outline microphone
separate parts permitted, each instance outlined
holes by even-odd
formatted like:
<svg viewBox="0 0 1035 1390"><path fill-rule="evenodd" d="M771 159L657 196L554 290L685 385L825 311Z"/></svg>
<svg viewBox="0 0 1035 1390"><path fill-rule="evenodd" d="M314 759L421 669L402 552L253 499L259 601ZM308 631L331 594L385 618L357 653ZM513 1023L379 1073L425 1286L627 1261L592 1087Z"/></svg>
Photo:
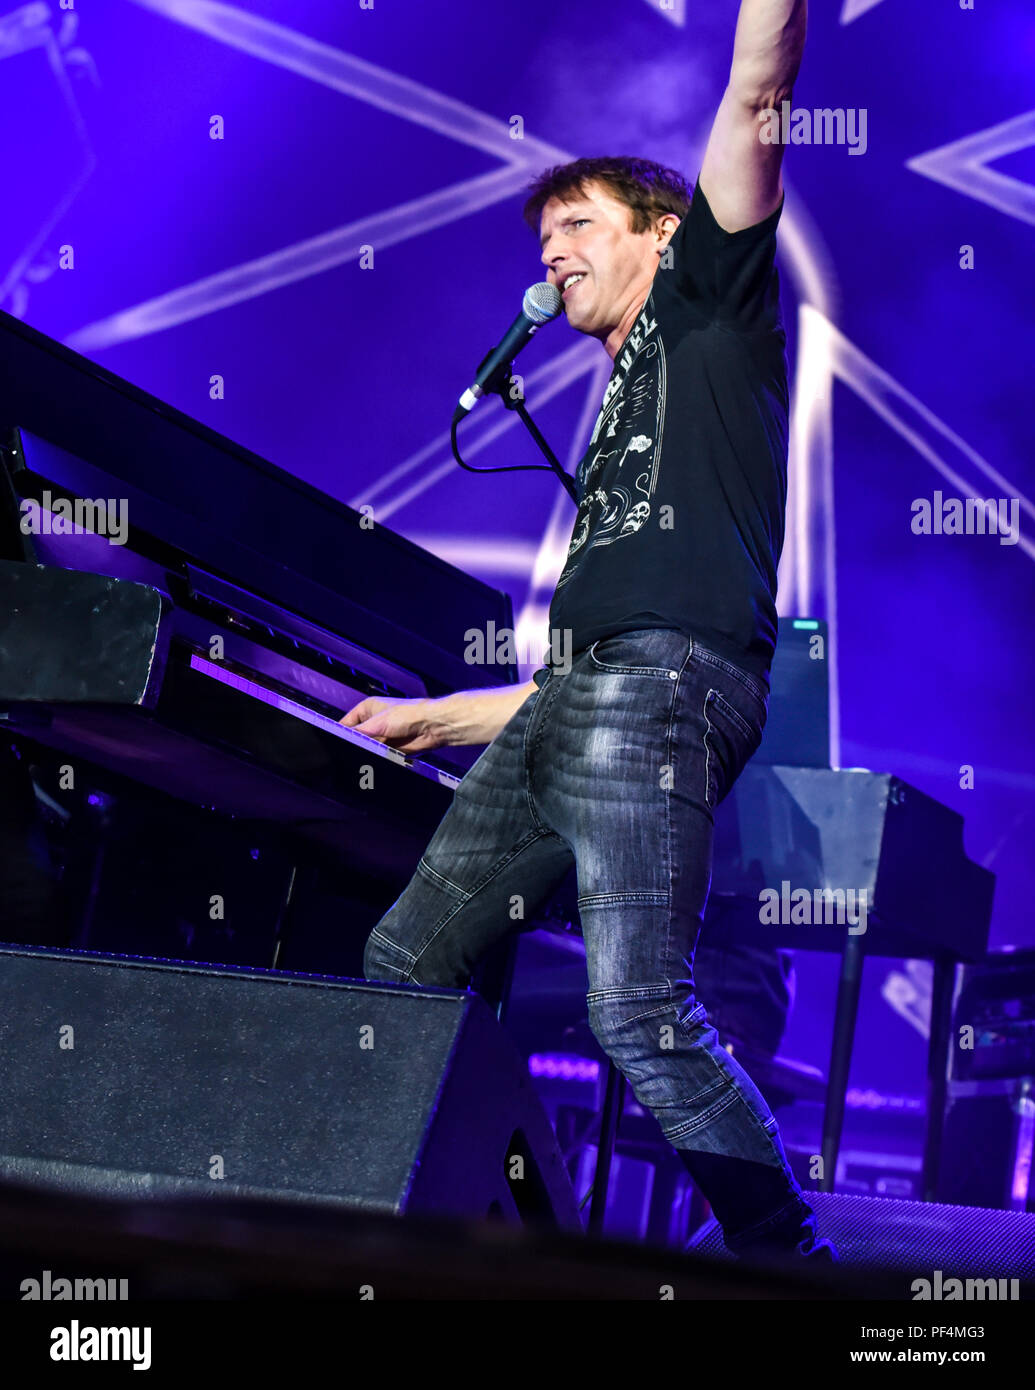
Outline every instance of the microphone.
<svg viewBox="0 0 1035 1390"><path fill-rule="evenodd" d="M488 354L479 367L474 383L462 394L453 418L455 424L467 415L486 391L494 389L503 370L520 350L525 347L541 325L555 318L562 308L562 296L554 284L543 281L533 285L525 292L521 311L497 346Z"/></svg>

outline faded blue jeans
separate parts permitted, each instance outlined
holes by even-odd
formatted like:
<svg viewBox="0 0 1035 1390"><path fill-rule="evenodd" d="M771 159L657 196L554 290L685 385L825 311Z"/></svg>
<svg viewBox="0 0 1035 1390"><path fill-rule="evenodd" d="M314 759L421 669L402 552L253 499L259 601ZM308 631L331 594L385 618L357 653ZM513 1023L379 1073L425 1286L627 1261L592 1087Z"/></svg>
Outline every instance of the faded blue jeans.
<svg viewBox="0 0 1035 1390"><path fill-rule="evenodd" d="M788 1165L774 1116L739 1062L723 1048L694 992L693 957L710 885L714 811L760 744L767 714L767 691L737 667L673 629L648 629L602 639L577 654L568 667L542 667L533 678L538 686L464 776L409 885L369 935L363 969L368 979L465 989L482 955L540 908L574 859L587 964L589 1024L601 1047L626 1077L639 1103L653 1114L712 1208L729 1250L751 1256L773 1250L812 1252L816 1218Z"/></svg>

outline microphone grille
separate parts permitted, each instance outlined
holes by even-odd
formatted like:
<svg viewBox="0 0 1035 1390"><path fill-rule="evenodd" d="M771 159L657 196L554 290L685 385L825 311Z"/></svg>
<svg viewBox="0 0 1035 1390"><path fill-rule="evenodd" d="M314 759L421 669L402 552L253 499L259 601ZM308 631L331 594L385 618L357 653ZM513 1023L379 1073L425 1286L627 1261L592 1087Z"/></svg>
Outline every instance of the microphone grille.
<svg viewBox="0 0 1035 1390"><path fill-rule="evenodd" d="M526 317L539 325L555 318L562 308L562 297L556 286L547 281L534 283L525 293L522 306L522 311Z"/></svg>

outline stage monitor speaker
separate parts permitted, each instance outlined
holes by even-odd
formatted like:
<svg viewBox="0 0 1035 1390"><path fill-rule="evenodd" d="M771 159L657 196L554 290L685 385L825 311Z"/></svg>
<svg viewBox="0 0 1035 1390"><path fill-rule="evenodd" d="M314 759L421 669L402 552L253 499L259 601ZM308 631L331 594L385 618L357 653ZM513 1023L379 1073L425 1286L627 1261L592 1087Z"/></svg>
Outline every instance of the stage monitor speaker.
<svg viewBox="0 0 1035 1390"><path fill-rule="evenodd" d="M240 1195L395 1213L422 1212L582 1230L571 1182L522 1058L484 1001L474 992L425 989L237 967L217 967L98 953L0 946L0 1175L73 1193L147 1197Z"/></svg>
<svg viewBox="0 0 1035 1390"><path fill-rule="evenodd" d="M830 732L829 630L825 621L813 618L784 616L778 619L778 639L770 674L770 695L768 717L761 745L752 759L757 764L831 767Z"/></svg>
<svg viewBox="0 0 1035 1390"><path fill-rule="evenodd" d="M844 1265L903 1273L905 1298L916 1280L926 1280L933 1290L929 1296L953 1297L945 1289L945 1280L951 1278L997 1281L997 1286L977 1295L991 1301L1002 1298L1031 1297L1035 1289L1035 1214L908 1200L810 1192L806 1194L815 1211L819 1233L833 1241ZM728 1258L718 1225L712 1219L693 1235L687 1249L712 1257ZM1015 1292L1010 1281L1019 1281Z"/></svg>
<svg viewBox="0 0 1035 1390"><path fill-rule="evenodd" d="M1008 1079L949 1082L945 1123L937 1182L937 1197L941 1202L1007 1208L1035 1213L1035 1177L1033 1158L1035 1151L1035 1076Z"/></svg>
<svg viewBox="0 0 1035 1390"><path fill-rule="evenodd" d="M1035 1211L1035 949L989 952L983 961L961 965L951 1035L960 1042L951 1049L945 1125L936 1194L942 1202Z"/></svg>

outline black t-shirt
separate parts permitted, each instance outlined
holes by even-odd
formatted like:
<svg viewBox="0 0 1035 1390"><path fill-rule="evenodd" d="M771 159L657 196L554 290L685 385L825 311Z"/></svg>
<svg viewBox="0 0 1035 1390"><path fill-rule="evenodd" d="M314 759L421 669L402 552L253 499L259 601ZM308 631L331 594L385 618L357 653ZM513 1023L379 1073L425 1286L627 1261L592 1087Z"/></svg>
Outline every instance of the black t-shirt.
<svg viewBox="0 0 1035 1390"><path fill-rule="evenodd" d="M764 222L731 234L719 227L699 187L656 272L649 297L617 355L589 446L576 471L579 504L568 554L549 609L550 639L557 651L555 632L570 629L572 654L601 638L643 628L676 628L766 682L776 642L776 572L784 535L788 425L787 363L774 258L781 206Z"/></svg>

